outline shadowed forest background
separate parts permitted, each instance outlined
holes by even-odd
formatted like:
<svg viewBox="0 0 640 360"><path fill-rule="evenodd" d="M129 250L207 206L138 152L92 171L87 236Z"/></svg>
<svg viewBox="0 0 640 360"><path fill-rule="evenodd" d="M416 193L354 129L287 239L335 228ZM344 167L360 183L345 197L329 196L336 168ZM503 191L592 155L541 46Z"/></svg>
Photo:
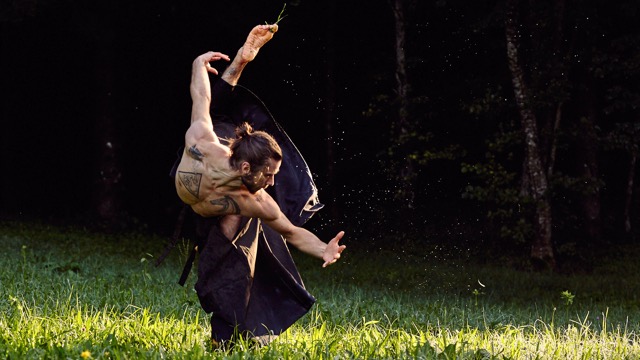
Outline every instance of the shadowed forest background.
<svg viewBox="0 0 640 360"><path fill-rule="evenodd" d="M637 20L640 9L638 1L433 1L381 0L361 2L300 0L287 3L278 33L244 72L240 83L257 94L287 131L311 167L324 208L306 226L326 238L342 228L347 231L344 243L353 248L379 249L410 245L427 249L447 248L447 256L466 254L519 267L565 271L586 271L604 250L615 252L618 245L639 242L640 196L637 159L640 134L640 33ZM253 25L276 21L284 3L275 1L132 1L8 0L0 8L0 58L2 138L2 178L0 216L6 220L83 226L100 231L142 230L163 235L171 234L181 205L168 175L188 124L190 112L189 86L191 63L196 56L213 49L233 57ZM212 64L222 72L224 64Z"/></svg>

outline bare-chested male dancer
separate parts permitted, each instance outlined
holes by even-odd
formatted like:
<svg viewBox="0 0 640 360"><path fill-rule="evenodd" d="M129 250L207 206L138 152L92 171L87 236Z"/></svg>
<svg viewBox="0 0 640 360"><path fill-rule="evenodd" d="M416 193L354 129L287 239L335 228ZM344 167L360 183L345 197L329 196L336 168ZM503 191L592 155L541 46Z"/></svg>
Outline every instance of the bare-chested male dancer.
<svg viewBox="0 0 640 360"><path fill-rule="evenodd" d="M259 218L267 225L282 235L289 243L305 253L323 260L323 267L335 263L346 246L338 244L345 232L340 232L326 244L310 231L293 225L282 212L276 202L264 189L273 184L282 160L282 156L278 145L270 135L259 131L253 132L249 124L243 124L236 132L240 137L232 141L229 147L221 144L214 130L210 113L211 89L208 73L218 74L217 70L211 66L210 62L221 60L230 60L227 55L217 52L208 52L193 60L190 90L192 101L191 124L185 135L185 149L178 167L175 182L179 197L198 214L204 217L222 216L221 225L224 234L230 239L236 231L239 217ZM243 68L255 58L260 48L270 40L278 29L278 25L258 25L252 29L247 39L228 68L223 72L222 79L232 86L236 85Z"/></svg>
<svg viewBox="0 0 640 360"><path fill-rule="evenodd" d="M246 334L263 345L283 331L308 311L316 300L306 290L283 240L305 253L322 260L325 267L336 262L346 247L338 243L344 235L342 231L326 244L311 232L291 222L302 225L313 212L322 207L317 201L315 189L304 162L291 142L269 115L259 118L252 118L256 126L268 129L282 141L280 145L266 132L253 130L247 122L236 128L236 138L222 144L215 131L211 117L212 95L209 73L219 74L209 63L220 60L231 61L227 55L217 52L208 52L196 58L193 63L190 90L192 101L191 124L185 135L185 147L175 173L175 184L178 195L196 214L196 236L199 247L198 278L195 288L203 309L210 314L213 346L231 341L236 334ZM246 108L233 102L240 99L256 101L255 95L236 84L245 66L255 58L260 48L270 40L278 29L278 25L259 25L252 29L245 43L213 87L214 112L226 106L236 110ZM280 170L285 155L280 187L276 193L282 207L264 189L274 185L274 178ZM231 136L221 124L218 128L218 133ZM233 117L233 124L249 120L244 118Z"/></svg>

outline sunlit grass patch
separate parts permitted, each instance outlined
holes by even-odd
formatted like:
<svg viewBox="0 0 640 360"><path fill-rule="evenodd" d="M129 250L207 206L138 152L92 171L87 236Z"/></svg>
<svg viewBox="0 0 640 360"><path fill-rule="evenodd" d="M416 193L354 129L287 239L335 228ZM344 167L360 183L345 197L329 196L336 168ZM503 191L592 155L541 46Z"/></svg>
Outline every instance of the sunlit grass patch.
<svg viewBox="0 0 640 360"><path fill-rule="evenodd" d="M389 257L382 254L345 253L341 263L324 270L316 260L295 255L305 282L318 301L309 313L268 346L258 348L249 340L239 340L231 350L212 350L209 339L209 316L202 312L193 288L195 273L184 288L176 284L186 251L179 248L158 268L153 266L154 257L161 252L165 240L136 234L109 237L80 230L64 230L42 227L26 227L14 224L0 227L0 244L4 249L0 262L0 358L18 359L65 358L79 359L250 358L273 359L578 359L640 359L640 316L634 292L639 287L630 276L621 290L611 285L622 275L609 264L605 273L570 277L518 272L446 260Z"/></svg>

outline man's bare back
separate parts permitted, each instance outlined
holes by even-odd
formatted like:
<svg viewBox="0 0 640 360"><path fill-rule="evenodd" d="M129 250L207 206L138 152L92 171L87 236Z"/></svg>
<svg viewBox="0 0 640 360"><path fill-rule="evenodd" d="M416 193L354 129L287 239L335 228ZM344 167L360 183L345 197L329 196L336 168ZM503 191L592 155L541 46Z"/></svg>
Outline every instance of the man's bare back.
<svg viewBox="0 0 640 360"><path fill-rule="evenodd" d="M191 206L195 212L202 216L207 217L232 214L239 215L240 211L237 202L234 198L241 196L242 188L241 174L231 168L229 164L230 149L220 143L189 143L188 139L176 174L175 183L179 197L187 204Z"/></svg>

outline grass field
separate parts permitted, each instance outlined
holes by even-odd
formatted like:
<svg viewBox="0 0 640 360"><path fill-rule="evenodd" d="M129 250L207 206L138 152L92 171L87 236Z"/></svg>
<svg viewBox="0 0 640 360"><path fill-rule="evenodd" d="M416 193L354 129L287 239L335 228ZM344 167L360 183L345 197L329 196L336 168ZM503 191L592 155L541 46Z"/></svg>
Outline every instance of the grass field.
<svg viewBox="0 0 640 360"><path fill-rule="evenodd" d="M4 359L195 359L199 358L334 359L354 358L400 359L640 359L640 261L638 248L626 248L618 256L605 258L592 274L566 276L518 272L497 267L481 266L450 256L441 256L433 249L423 252L381 251L367 252L348 249L341 263L323 270L318 261L294 254L307 287L318 300L312 311L269 346L256 348L240 341L232 351L210 350L208 316L201 311L193 286L195 274L190 277L185 288L177 285L186 248L178 248L158 269L153 265L154 257L161 253L165 239L137 235L113 236L91 234L85 231L5 223L0 228L0 357Z"/></svg>

